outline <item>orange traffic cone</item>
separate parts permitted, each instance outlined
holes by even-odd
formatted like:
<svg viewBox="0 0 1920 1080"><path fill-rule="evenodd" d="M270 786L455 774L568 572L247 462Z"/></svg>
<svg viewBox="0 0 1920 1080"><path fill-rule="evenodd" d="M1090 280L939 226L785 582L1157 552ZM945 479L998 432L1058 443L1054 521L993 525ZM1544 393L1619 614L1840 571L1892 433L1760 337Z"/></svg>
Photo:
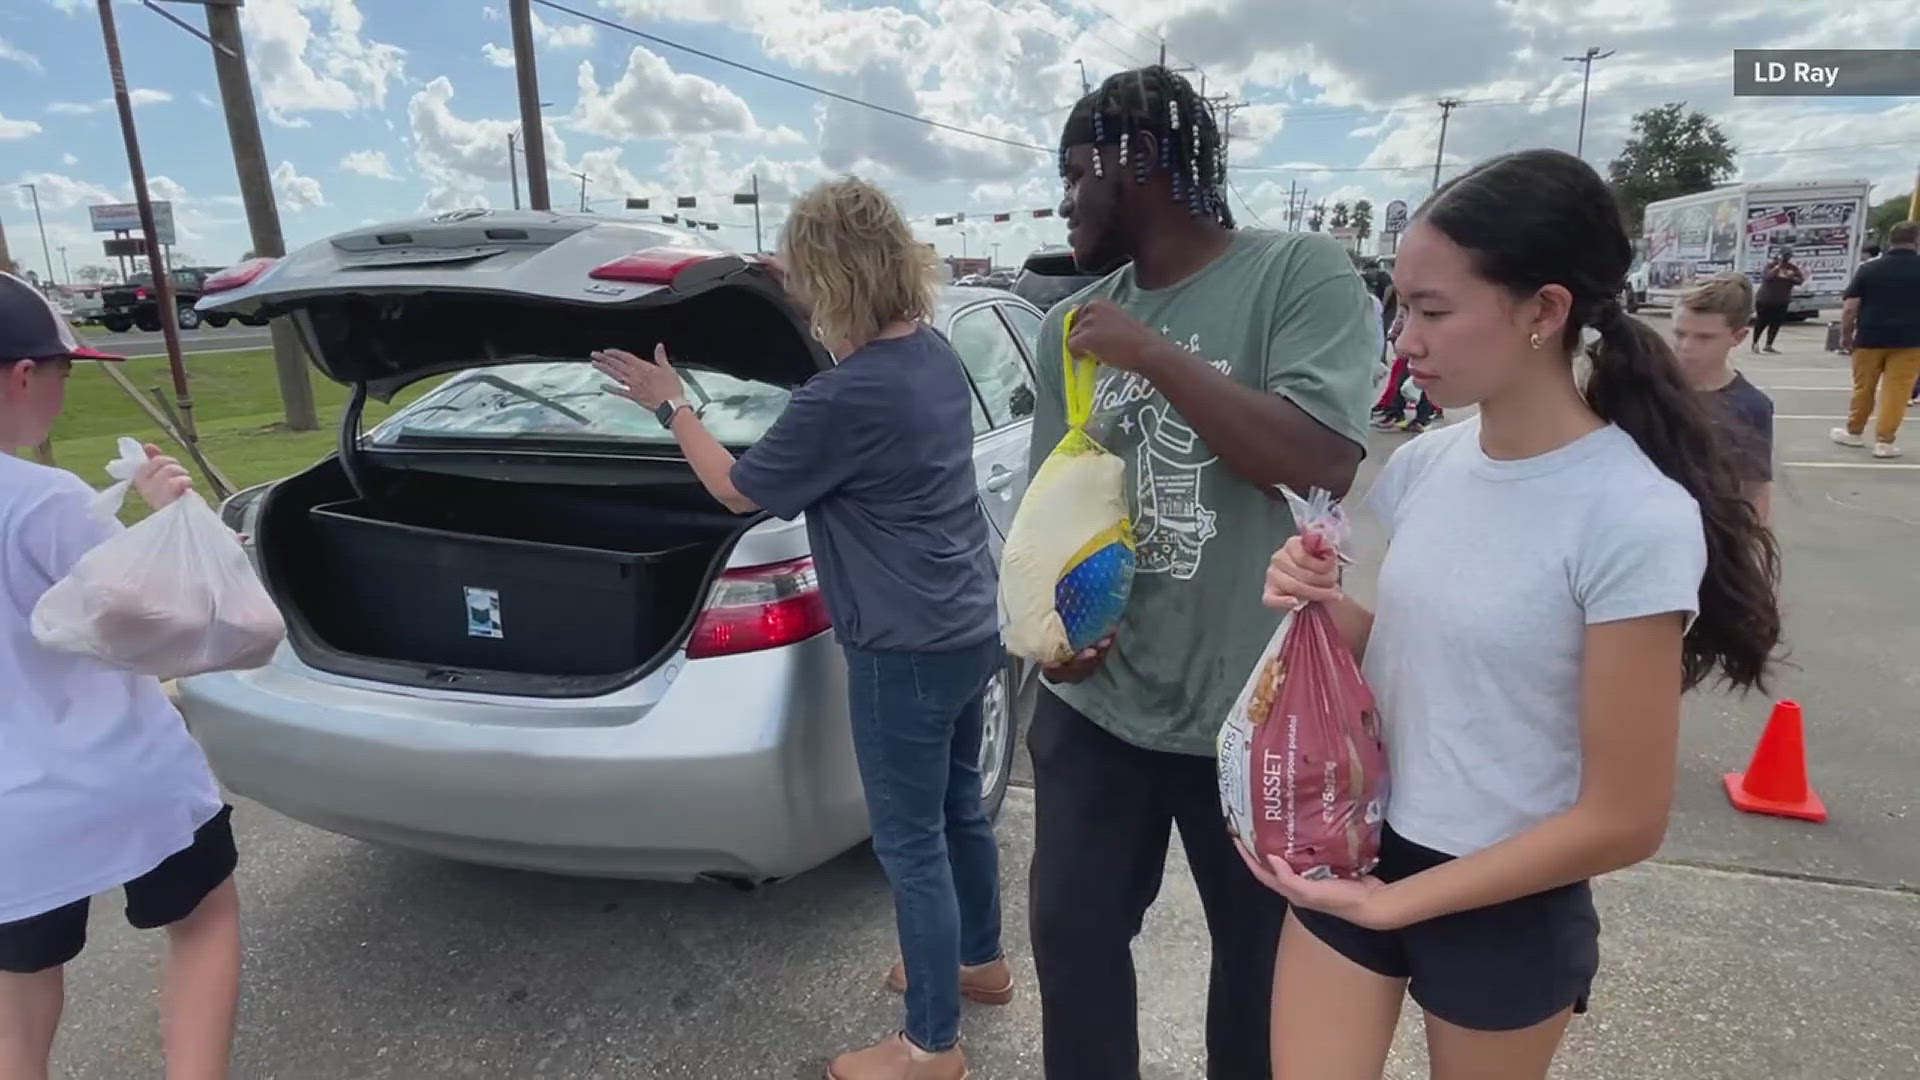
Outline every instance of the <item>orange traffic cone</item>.
<svg viewBox="0 0 1920 1080"><path fill-rule="evenodd" d="M1801 707L1793 701L1783 700L1776 704L1746 772L1725 774L1724 781L1730 800L1741 811L1774 815L1823 823L1827 817L1826 806L1811 786L1808 778Z"/></svg>

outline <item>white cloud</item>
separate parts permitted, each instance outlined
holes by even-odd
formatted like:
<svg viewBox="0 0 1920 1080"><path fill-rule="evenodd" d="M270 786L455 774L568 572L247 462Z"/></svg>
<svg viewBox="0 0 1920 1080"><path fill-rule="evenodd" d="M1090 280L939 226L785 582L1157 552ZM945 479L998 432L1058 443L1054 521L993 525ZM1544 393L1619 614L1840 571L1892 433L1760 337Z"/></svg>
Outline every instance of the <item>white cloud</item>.
<svg viewBox="0 0 1920 1080"><path fill-rule="evenodd" d="M193 96L196 102L202 106L209 109L218 107L218 103L209 95L202 91L196 91Z"/></svg>
<svg viewBox="0 0 1920 1080"><path fill-rule="evenodd" d="M319 182L313 178L300 175L290 161L283 160L271 173L272 182L281 205L296 213L309 209L328 205L325 199Z"/></svg>
<svg viewBox="0 0 1920 1080"><path fill-rule="evenodd" d="M597 80L592 61L581 61L576 79L580 98L568 123L575 129L616 141L664 136L716 133L749 136L764 135L746 102L731 90L701 76L675 72L665 59L643 47L633 48L623 75L603 90ZM801 141L796 132L771 133L775 141Z"/></svg>
<svg viewBox="0 0 1920 1080"><path fill-rule="evenodd" d="M44 67L37 57L14 46L5 39L0 37L0 61L8 61L19 65L37 74L44 73Z"/></svg>
<svg viewBox="0 0 1920 1080"><path fill-rule="evenodd" d="M64 166L71 168L79 163L79 159L73 154L69 152L62 155L62 162Z"/></svg>
<svg viewBox="0 0 1920 1080"><path fill-rule="evenodd" d="M567 24L557 27L547 24L538 13L533 13L531 20L532 33L537 46L553 50L590 48L596 41L596 31L593 24L569 20Z"/></svg>
<svg viewBox="0 0 1920 1080"><path fill-rule="evenodd" d="M172 202L177 204L188 202L188 195L184 186L164 175L149 177L147 188L151 198Z"/></svg>
<svg viewBox="0 0 1920 1080"><path fill-rule="evenodd" d="M5 190L10 190L16 206L25 210L32 205L29 192L22 190L22 185L33 184L43 212L61 212L96 204L112 203L125 201L101 185L60 174L42 172L20 175L13 183L5 185Z"/></svg>
<svg viewBox="0 0 1920 1080"><path fill-rule="evenodd" d="M375 150L358 150L348 154L339 162L339 167L343 170L371 178L386 180L399 180L384 152Z"/></svg>
<svg viewBox="0 0 1920 1080"><path fill-rule="evenodd" d="M108 97L89 102L53 102L47 105L48 112L66 115L90 115L116 109L115 98ZM129 92L130 103L136 108L152 105L169 103L174 100L172 94L166 91L146 88L135 88Z"/></svg>
<svg viewBox="0 0 1920 1080"><path fill-rule="evenodd" d="M354 0L253 0L241 9L253 74L270 119L285 126L304 126L300 112L350 113L365 108L384 109L389 86L403 78L405 50L363 37L364 19ZM310 11L325 25L317 32Z"/></svg>
<svg viewBox="0 0 1920 1080"><path fill-rule="evenodd" d="M0 141L24 139L39 134L43 129L37 122L24 120L11 120L0 114Z"/></svg>
<svg viewBox="0 0 1920 1080"><path fill-rule="evenodd" d="M505 69L511 69L515 67L516 63L515 55L512 49L491 43L485 43L482 47L482 54L485 60L493 66Z"/></svg>
<svg viewBox="0 0 1920 1080"><path fill-rule="evenodd" d="M422 208L434 210L489 204L489 189L496 191L508 184L507 135L520 127L516 121L505 119L470 119L456 114L450 106L455 93L451 81L444 76L433 79L409 99L408 110L414 165L427 184ZM567 160L567 151L550 122L544 126L546 150L550 166ZM550 183L558 184L558 176L550 176Z"/></svg>

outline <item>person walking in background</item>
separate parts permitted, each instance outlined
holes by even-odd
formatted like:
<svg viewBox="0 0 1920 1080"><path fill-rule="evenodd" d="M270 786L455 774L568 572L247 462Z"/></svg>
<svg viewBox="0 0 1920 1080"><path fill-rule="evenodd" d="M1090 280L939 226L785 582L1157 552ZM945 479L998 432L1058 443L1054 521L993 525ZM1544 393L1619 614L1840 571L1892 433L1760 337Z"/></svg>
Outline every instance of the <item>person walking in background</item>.
<svg viewBox="0 0 1920 1080"><path fill-rule="evenodd" d="M1793 290L1805 281L1804 273L1792 262L1793 250L1784 247L1763 271L1755 302L1755 323L1752 345L1753 352L1778 353L1774 345L1779 331L1786 321Z"/></svg>
<svg viewBox="0 0 1920 1080"><path fill-rule="evenodd" d="M6 703L0 710L0 1079L45 1080L65 1001L64 968L86 947L91 897L118 886L125 891L125 917L136 929L166 929L167 944L161 1014L166 1076L175 1080L221 1080L228 1075L241 969L240 904L233 877L238 858L229 815L207 761L157 679L40 646L29 625L41 596L119 527L92 512L95 493L73 474L15 458L15 450L42 443L60 414L73 359L119 360L84 348L40 292L17 277L0 272L0 692ZM192 481L180 464L151 446L131 485L155 511L184 495Z"/></svg>
<svg viewBox="0 0 1920 1080"><path fill-rule="evenodd" d="M1274 542L1295 527L1274 485L1346 491L1364 454L1366 410L1383 349L1380 323L1363 282L1340 245L1322 234L1235 230L1227 209L1221 139L1207 104L1185 78L1160 66L1115 74L1072 109L1060 141L1064 217L1077 266L1106 277L1053 309L1041 330L1032 451L1036 468L1065 433L1062 345L1101 363L1091 434L1127 464L1138 559L1127 608L1112 639L1045 673L1029 734L1037 798L1031 885L1032 942L1041 994L1044 1073L1048 1080L1139 1080L1137 984L1130 946L1161 887L1171 830L1177 826L1205 914L1210 944L1206 1032L1207 1076L1215 1080L1268 1080L1266 1027L1273 957L1284 905L1244 873L1225 828L1216 765L1217 732L1275 624L1244 582L1261 571ZM1077 307L1071 340L1062 340L1066 314Z"/></svg>
<svg viewBox="0 0 1920 1080"><path fill-rule="evenodd" d="M1387 332L1387 347L1393 359L1385 387L1372 411L1372 428L1381 431L1396 431L1417 435L1443 420L1443 412L1424 391L1415 391L1419 394L1412 419L1406 416L1407 400L1403 391L1409 376L1408 358L1393 344L1404 324L1405 312L1397 307L1392 323Z"/></svg>
<svg viewBox="0 0 1920 1080"><path fill-rule="evenodd" d="M1867 421L1877 414L1873 456L1885 460L1902 454L1895 440L1909 404L1920 397L1920 222L1904 222L1889 229L1887 248L1881 256L1859 267L1846 289L1842 317L1842 348L1852 355L1853 392L1848 422L1830 432L1833 441L1845 447L1864 447Z"/></svg>
<svg viewBox="0 0 1920 1080"><path fill-rule="evenodd" d="M787 284L837 363L799 387L768 432L736 461L690 406L663 344L650 362L616 349L593 354L596 365L617 384L613 391L656 413L711 496L738 514L763 509L789 521L803 514L824 597L845 654L854 747L872 825L874 849L892 888L902 958L885 980L906 996L902 1030L871 1047L833 1059L829 1080L963 1080L968 1068L958 1041L962 997L996 1004L1011 1001L1015 982L1002 950L997 844L982 801L979 760L986 686L1006 660L999 638L997 579L973 466L972 390L953 348L927 321L935 314L937 263L884 192L847 177L820 185L793 205L780 242Z"/></svg>
<svg viewBox="0 0 1920 1080"><path fill-rule="evenodd" d="M1263 866L1242 851L1252 873L1291 902L1275 973L1273 1032L1276 1075L1288 1080L1380 1078L1408 995L1422 1010L1433 1078L1544 1079L1574 1014L1585 1009L1599 963L1600 926L1588 881L1653 856L1664 836L1673 799L1683 692L1717 676L1734 688L1764 688L1780 632L1776 544L1744 496L1737 466L1658 332L1623 312L1617 295L1633 251L1606 183L1584 162L1560 151L1532 150L1493 159L1440 188L1412 219L1394 273L1413 310L1399 340L1419 380L1447 406L1479 405L1476 417L1407 442L1385 465L1366 500L1390 535L1371 611L1342 591L1337 553L1294 536L1272 557L1264 599L1278 609L1323 603L1376 695L1393 785L1374 878L1306 880L1276 857ZM1599 333L1584 386L1573 364L1585 328Z"/></svg>
<svg viewBox="0 0 1920 1080"><path fill-rule="evenodd" d="M1688 384L1708 402L1709 412L1732 449L1750 499L1763 523L1770 518L1774 402L1731 366L1730 354L1747 335L1754 304L1753 286L1743 274L1729 273L1714 278L1682 296L1672 315L1674 353Z"/></svg>

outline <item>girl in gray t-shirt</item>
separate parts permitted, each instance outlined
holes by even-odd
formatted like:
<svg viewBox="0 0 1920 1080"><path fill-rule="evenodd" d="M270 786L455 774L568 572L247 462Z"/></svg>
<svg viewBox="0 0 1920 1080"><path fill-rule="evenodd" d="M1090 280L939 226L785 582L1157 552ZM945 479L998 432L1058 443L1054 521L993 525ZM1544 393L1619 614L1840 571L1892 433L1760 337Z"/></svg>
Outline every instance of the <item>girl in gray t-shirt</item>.
<svg viewBox="0 0 1920 1080"><path fill-rule="evenodd" d="M1398 342L1420 387L1444 408L1479 407L1475 418L1408 442L1386 465L1366 499L1391 535L1372 612L1341 592L1334 554L1316 537L1294 537L1273 559L1265 598L1275 607L1327 603L1378 697L1393 786L1376 878L1306 881L1277 860L1252 871L1294 905L1281 941L1273 1019L1276 1075L1305 1077L1375 1075L1383 1068L1404 993L1426 1010L1434 1060L1450 1062L1450 1075L1545 1076L1572 1014L1583 1010L1598 961L1598 925L1587 880L1652 856L1663 838L1672 794L1681 693L1714 674L1741 688L1762 687L1779 635L1776 547L1742 490L1742 474L1659 334L1623 313L1615 300L1633 252L1605 183L1579 158L1544 149L1498 157L1454 180L1429 199L1405 236L1394 274L1407 318ZM1571 361L1587 327L1599 333L1584 387Z"/></svg>

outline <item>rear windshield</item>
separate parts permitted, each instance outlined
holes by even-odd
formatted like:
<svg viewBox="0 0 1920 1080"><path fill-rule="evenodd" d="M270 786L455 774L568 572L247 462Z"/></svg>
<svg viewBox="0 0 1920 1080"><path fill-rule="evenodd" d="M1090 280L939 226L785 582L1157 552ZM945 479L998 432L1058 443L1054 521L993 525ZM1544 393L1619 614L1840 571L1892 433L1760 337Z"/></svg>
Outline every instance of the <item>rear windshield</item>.
<svg viewBox="0 0 1920 1080"><path fill-rule="evenodd" d="M379 426L369 437L374 445L396 447L413 440L472 440L477 442L564 441L674 445L675 440L653 415L631 401L603 392L608 380L585 361L515 363L457 373ZM709 371L682 368L689 404L701 410L705 425L721 443L742 446L757 442L785 407L789 390Z"/></svg>

